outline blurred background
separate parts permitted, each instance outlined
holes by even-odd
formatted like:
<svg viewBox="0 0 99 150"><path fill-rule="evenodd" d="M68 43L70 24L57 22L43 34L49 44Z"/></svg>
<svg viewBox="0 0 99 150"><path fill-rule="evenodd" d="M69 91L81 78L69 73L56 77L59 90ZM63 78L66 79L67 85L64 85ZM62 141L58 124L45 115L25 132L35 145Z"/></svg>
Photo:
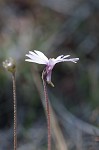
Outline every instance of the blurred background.
<svg viewBox="0 0 99 150"><path fill-rule="evenodd" d="M30 50L34 50L34 49L42 51L48 58L56 57L62 54L66 55L69 54L73 57L79 57L80 59L77 64L69 62L57 64L53 71L52 78L55 88L48 86L49 99L51 104L52 109L51 113L52 119L52 140L52 150L99 150L99 76L99 6L99 0L31 0L0 0L0 150L13 150L13 106L12 83L11 74L6 71L2 68L2 61L11 57L15 59L17 67L16 74L17 101L18 119L18 150L47 150L47 124L43 106L41 100L43 97L43 90L41 76L44 66L25 62L25 55Z"/></svg>

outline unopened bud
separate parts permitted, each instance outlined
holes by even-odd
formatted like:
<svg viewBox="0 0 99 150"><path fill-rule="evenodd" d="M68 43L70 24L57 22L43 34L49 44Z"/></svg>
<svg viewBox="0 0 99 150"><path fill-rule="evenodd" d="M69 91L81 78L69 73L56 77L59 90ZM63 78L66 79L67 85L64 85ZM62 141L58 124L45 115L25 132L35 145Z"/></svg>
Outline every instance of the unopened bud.
<svg viewBox="0 0 99 150"><path fill-rule="evenodd" d="M10 58L6 60L3 62L3 67L7 70L12 73L15 73L16 69L16 64L14 59L12 58Z"/></svg>

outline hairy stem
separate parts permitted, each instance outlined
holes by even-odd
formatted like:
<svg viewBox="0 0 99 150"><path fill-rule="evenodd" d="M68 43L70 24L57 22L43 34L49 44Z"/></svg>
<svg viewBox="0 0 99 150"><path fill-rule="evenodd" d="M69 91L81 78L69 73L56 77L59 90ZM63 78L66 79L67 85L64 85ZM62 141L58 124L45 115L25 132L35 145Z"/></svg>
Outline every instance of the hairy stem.
<svg viewBox="0 0 99 150"><path fill-rule="evenodd" d="M47 120L48 136L48 150L51 150L51 132L50 119L50 110L48 96L46 84L46 80L45 82L44 78L41 79L43 79L44 93L46 106Z"/></svg>
<svg viewBox="0 0 99 150"><path fill-rule="evenodd" d="M14 150L17 150L17 111L16 98L16 86L15 77L15 73L12 74L13 86L13 97L14 111Z"/></svg>

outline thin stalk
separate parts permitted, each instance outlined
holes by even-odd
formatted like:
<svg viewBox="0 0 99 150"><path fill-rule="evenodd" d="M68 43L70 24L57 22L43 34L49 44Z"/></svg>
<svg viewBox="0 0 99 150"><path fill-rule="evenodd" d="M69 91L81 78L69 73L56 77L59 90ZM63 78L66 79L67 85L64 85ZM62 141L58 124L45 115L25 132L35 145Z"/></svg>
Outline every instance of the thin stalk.
<svg viewBox="0 0 99 150"><path fill-rule="evenodd" d="M51 132L50 119L50 110L49 103L47 90L46 81L45 82L44 78L41 79L43 79L44 93L46 106L47 122L48 136L48 150L51 150Z"/></svg>
<svg viewBox="0 0 99 150"><path fill-rule="evenodd" d="M16 98L16 86L15 77L15 73L12 74L13 86L13 97L14 111L14 134L13 132L14 136L14 150L17 150L17 111Z"/></svg>
<svg viewBox="0 0 99 150"><path fill-rule="evenodd" d="M51 103L49 103L51 118L50 120L51 124L52 132L53 132L52 136L54 137L53 139L55 143L56 149L59 150L68 150L68 148L66 140L65 140L62 132L58 122L57 119L56 115L51 105ZM33 75L33 79L37 89L43 105L45 111L46 111L44 99L44 95L42 94L44 91L44 89L42 85L41 78L38 72L36 67L34 66L33 65L33 69L32 71ZM43 75L44 71L42 74L42 80L43 78L43 77L44 73Z"/></svg>

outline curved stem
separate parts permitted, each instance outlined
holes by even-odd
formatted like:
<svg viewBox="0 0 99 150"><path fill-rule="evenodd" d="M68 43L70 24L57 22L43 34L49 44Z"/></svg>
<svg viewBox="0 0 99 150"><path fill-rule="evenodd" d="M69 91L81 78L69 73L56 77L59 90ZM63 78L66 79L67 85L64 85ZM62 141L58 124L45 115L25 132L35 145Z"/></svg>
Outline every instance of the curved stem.
<svg viewBox="0 0 99 150"><path fill-rule="evenodd" d="M51 132L50 119L50 110L48 96L46 84L46 80L45 82L44 78L41 79L43 79L44 93L46 106L47 122L48 134L48 150L51 150Z"/></svg>
<svg viewBox="0 0 99 150"><path fill-rule="evenodd" d="M16 86L15 77L15 73L12 74L13 86L13 97L14 111L14 150L17 150L17 111L16 98Z"/></svg>

